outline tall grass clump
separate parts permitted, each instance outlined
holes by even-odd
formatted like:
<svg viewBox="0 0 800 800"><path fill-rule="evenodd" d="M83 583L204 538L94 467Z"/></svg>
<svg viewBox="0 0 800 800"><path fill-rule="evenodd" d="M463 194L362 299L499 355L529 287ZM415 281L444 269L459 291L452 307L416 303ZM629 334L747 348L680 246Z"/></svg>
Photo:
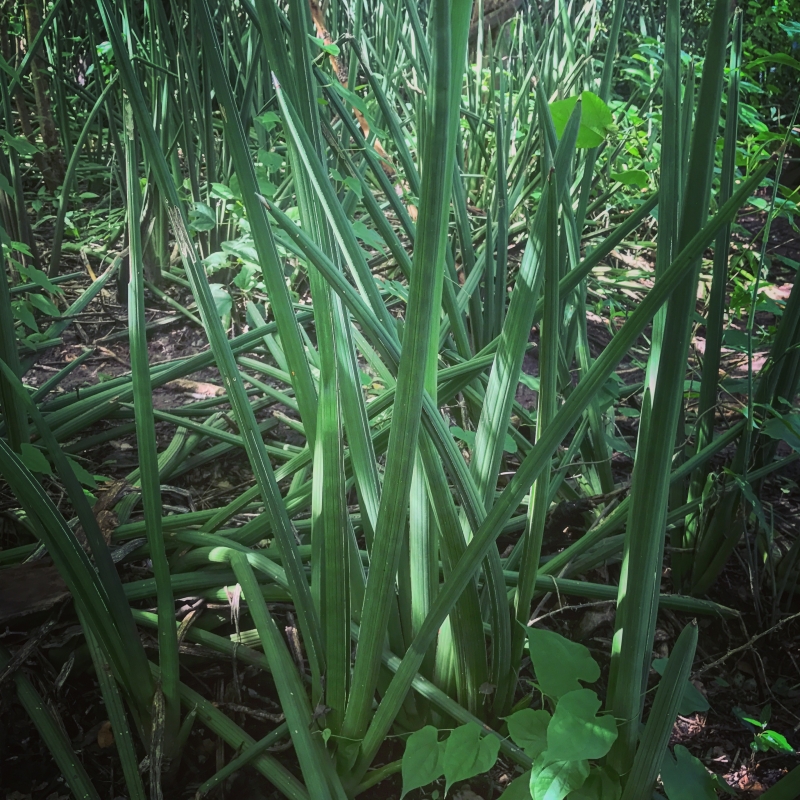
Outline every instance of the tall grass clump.
<svg viewBox="0 0 800 800"><path fill-rule="evenodd" d="M650 128L646 151L626 146L630 108L615 95L625 1L616 0L608 20L592 2L522 10L497 29L484 24L483 4L464 0L330 3L218 0L144 5L100 1L84 10L94 43L107 42L85 89L92 110L70 152L47 277L38 269L39 287L55 291L71 180L88 143L114 158L113 187L124 198L130 374L75 393L33 395L22 384L29 353L64 330L19 344L8 287L0 289L0 399L3 411L0 468L36 541L45 546L72 594L114 729L131 798L146 796L136 759L147 753L151 797L171 778L196 719L222 738L237 755L199 790L209 792L235 770L250 764L289 798L352 798L399 771L406 792L444 777L448 785L492 769L498 755L519 769L508 798L651 798L699 639L694 615L734 613L703 598L743 535L754 485L779 464L764 423L784 418L797 390L800 319L796 286L783 312L765 368L752 377L748 417L721 436L715 423L732 221L774 166L765 158L744 171L736 157L742 19L727 0L714 2L699 75L683 59L679 0L668 0L651 94L636 101ZM113 414L128 421L140 453L110 546L151 564L153 579L123 584L71 458L92 444L87 428ZM259 742L181 680L180 647L185 638L270 673L285 721ZM590 351L587 317L594 269L645 222L657 231L653 281L636 286L637 302L599 356ZM531 622L535 600L551 590L616 604L607 683L589 649ZM202 325L210 349L190 358L155 364L148 361L145 290L159 292L166 281L189 287L194 307L176 312ZM219 508L167 515L161 497L168 480L230 451L247 458L254 483ZM630 491L625 498L612 470L616 369L646 342L643 383L627 393L642 400ZM18 674L15 686L77 797L98 796L36 691ZM714 250L700 406L688 405L685 382L704 254ZM236 598L237 631L229 638L202 624L177 626L174 598L189 593ZM169 412L153 407L153 389L212 365L219 372L223 396ZM544 534L554 504L588 498L588 531L565 549L549 554ZM658 610L667 607L683 615L683 626L651 705L645 703ZM53 467L84 533L85 544L42 486L33 452ZM797 575L797 549L774 572L775 614ZM283 446L260 411L277 403L300 444ZM611 587L574 579L613 558L622 561L618 585ZM733 442L737 452L724 480L712 473L712 459ZM157 629L158 663L148 660L135 625ZM22 242L26 209L18 197L6 216ZM286 639L275 601L291 605L296 638ZM536 387L535 409L516 401L521 378ZM170 445L158 452L156 422L176 426ZM243 294L241 303L214 276L229 270ZM289 736L294 760L278 759L268 748ZM666 546L674 586L681 594L661 592ZM528 352L539 359L535 381L522 370ZM404 742L387 763L383 747L391 736ZM101 290L94 284L63 323ZM715 169L718 139L724 134L720 174ZM497 542L512 533L514 546L502 553ZM102 143L91 135L103 114ZM538 697L526 692L532 670ZM152 612L135 603L153 597Z"/></svg>

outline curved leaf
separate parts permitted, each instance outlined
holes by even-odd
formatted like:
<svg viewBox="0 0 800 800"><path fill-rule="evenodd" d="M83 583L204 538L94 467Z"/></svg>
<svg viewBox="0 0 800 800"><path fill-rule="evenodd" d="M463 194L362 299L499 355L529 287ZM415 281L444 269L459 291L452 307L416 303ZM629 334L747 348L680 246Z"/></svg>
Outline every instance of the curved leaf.
<svg viewBox="0 0 800 800"><path fill-rule="evenodd" d="M600 668L584 645L573 642L554 632L544 629L529 628L527 632L529 647L537 681L543 693L555 699L582 687L579 681L594 682L600 677Z"/></svg>
<svg viewBox="0 0 800 800"><path fill-rule="evenodd" d="M429 725L415 732L408 738L402 760L402 774L403 784L401 796L401 800L408 792L426 785L441 777L444 773L442 761L443 749L438 740L438 730L434 727Z"/></svg>
<svg viewBox="0 0 800 800"><path fill-rule="evenodd" d="M451 734L447 741L444 753L443 764L446 783L446 793L455 782L467 779L488 771L495 764L500 744L499 740L493 736L481 738L481 727L476 723L469 723L456 729Z"/></svg>
<svg viewBox="0 0 800 800"><path fill-rule="evenodd" d="M607 754L617 737L617 729L615 721L611 716L596 716L601 703L595 692L588 689L581 689L569 693L561 697L547 731L548 753L552 759L565 760L598 759Z"/></svg>

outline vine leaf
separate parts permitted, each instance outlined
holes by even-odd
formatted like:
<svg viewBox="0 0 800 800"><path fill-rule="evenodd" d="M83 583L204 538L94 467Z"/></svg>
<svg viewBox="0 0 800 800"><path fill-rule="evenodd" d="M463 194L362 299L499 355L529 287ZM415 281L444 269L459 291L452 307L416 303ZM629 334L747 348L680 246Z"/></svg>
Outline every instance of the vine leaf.
<svg viewBox="0 0 800 800"><path fill-rule="evenodd" d="M545 629L529 628L527 632L530 654L538 683L543 693L556 700L569 692L583 688L578 681L595 682L600 676L600 669L587 647L579 643L572 642L559 634Z"/></svg>
<svg viewBox="0 0 800 800"><path fill-rule="evenodd" d="M562 800L571 792L580 788L584 783L590 772L588 761L572 761L554 760L549 757L548 753L544 751L534 762L531 772L529 787L531 796L537 800Z"/></svg>
<svg viewBox="0 0 800 800"><path fill-rule="evenodd" d="M498 800L531 800L530 785L530 781L531 771L529 770L519 776L510 783L503 792Z"/></svg>
<svg viewBox="0 0 800 800"><path fill-rule="evenodd" d="M498 738L491 736L481 738L481 727L476 723L472 722L453 730L446 743L443 760L443 765L446 782L445 794L455 782L467 779L486 772L495 764L499 750L500 742Z"/></svg>
<svg viewBox="0 0 800 800"><path fill-rule="evenodd" d="M442 762L442 748L438 740L438 730L434 727L429 725L412 734L407 740L402 762L402 777L403 783L401 799L411 790L424 786L441 777L444 773Z"/></svg>
<svg viewBox="0 0 800 800"><path fill-rule="evenodd" d="M730 792L730 787L708 771L699 759L695 758L683 745L676 745L674 749L675 759L667 752L664 757L661 770L661 777L667 797L671 800L682 800L687 797L696 800L712 800L717 797L716 789L726 789Z"/></svg>
<svg viewBox="0 0 800 800"><path fill-rule="evenodd" d="M616 723L612 715L596 716L601 703L594 691L588 689L580 689L566 694L560 698L551 722L547 730L547 755L554 760L572 760L599 759L607 754L618 735Z"/></svg>
<svg viewBox="0 0 800 800"><path fill-rule="evenodd" d="M547 729L552 716L545 710L523 709L507 717L506 721L511 738L530 758L534 759L547 748Z"/></svg>
<svg viewBox="0 0 800 800"><path fill-rule="evenodd" d="M568 795L567 800L617 800L621 797L622 791L618 777L607 767L603 768L592 767L589 776L581 787Z"/></svg>

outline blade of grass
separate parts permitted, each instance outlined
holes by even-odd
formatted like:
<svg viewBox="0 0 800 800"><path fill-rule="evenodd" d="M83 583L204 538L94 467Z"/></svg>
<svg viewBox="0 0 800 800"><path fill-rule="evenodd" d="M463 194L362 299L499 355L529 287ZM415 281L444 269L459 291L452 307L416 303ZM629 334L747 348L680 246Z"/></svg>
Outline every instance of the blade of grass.
<svg viewBox="0 0 800 800"><path fill-rule="evenodd" d="M542 199L545 210L545 223L543 227L542 255L544 278L544 315L540 326L539 343L539 386L536 428L536 441L541 440L556 414L558 401L557 387L558 359L560 346L559 321L561 306L558 290L558 282L560 269L558 239L558 200L555 183L555 173L551 170ZM511 662L513 671L521 661L531 610L531 604L535 587L547 514L550 504L550 476L545 470L536 480L531 491L526 528L523 534L523 547L514 609L516 624L512 630L512 643ZM513 701L513 696L508 698L508 706ZM577 134L577 125L572 135Z"/></svg>
<svg viewBox="0 0 800 800"><path fill-rule="evenodd" d="M666 478L675 447L678 422L682 412L683 388L689 337L696 301L696 288L700 262L699 256L692 264L683 282L669 298L663 339L671 344L659 359L655 393L652 397L652 419L658 422L643 429L637 448L630 513L619 595L616 632L612 655L612 707L616 717L621 720L620 734L609 755L609 762L621 776L629 772L634 756L643 701L644 683L648 671L657 610L654 600L660 586L669 482ZM682 209L679 245L684 248L701 230L708 217L725 58L729 5L727 0L717 0L709 33L687 176L689 191ZM666 270L655 282L665 280Z"/></svg>
<svg viewBox="0 0 800 800"><path fill-rule="evenodd" d="M384 483L361 623L362 634L356 654L350 697L341 736L356 742L362 738L370 718L372 701L380 670L380 659L404 532L413 465L417 442L429 353L436 320L432 286L441 285L453 164L457 118L453 118L451 92L453 63L463 72L464 50L456 57L452 51L454 40L466 47L466 39L457 26L468 27L469 4L458 0L451 6L447 0L437 0L433 7L432 32L434 40L431 90L429 94L430 139L424 146L420 216L403 338L403 349L398 371L395 409L392 420ZM353 760L356 752L346 757Z"/></svg>
<svg viewBox="0 0 800 800"><path fill-rule="evenodd" d="M322 761L328 759L321 737L315 738L309 727L312 717L306 692L291 656L263 599L252 569L245 555L237 552L231 559L231 565L241 586L251 614L256 625L264 652L269 662L283 711L286 716L290 733L305 781L311 796L321 799L346 796L341 786L329 786L330 762L327 769Z"/></svg>
<svg viewBox="0 0 800 800"><path fill-rule="evenodd" d="M626 780L622 800L650 800L655 782L658 776L690 674L698 636L697 621L693 621L682 630L669 657L666 669L659 683L646 725L629 774Z"/></svg>
<svg viewBox="0 0 800 800"><path fill-rule="evenodd" d="M125 107L125 151L130 263L128 294L129 339L133 390L133 398L143 506L151 562L157 589L159 660L163 693L165 702L164 735L165 753L172 758L180 722L180 702L177 689L180 671L177 640L174 623L175 609L170 580L170 569L165 550L161 524L162 510L161 491L151 384L149 378L149 359L145 323L143 257L141 235L141 188L139 180L135 130L130 109Z"/></svg>

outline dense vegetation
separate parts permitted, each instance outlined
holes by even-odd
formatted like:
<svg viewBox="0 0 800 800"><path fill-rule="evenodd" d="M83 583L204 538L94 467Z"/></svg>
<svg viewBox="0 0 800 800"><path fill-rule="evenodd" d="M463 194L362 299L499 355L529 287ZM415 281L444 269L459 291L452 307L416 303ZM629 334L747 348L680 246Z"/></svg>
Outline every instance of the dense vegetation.
<svg viewBox="0 0 800 800"><path fill-rule="evenodd" d="M30 744L29 718L74 797L180 798L232 790L292 798L413 797L604 800L713 798L730 787L705 752L694 752L686 724L715 727L713 713L734 715L750 755L728 754L725 765L759 777L738 785L771 800L800 796L797 741L800 533L790 517L798 511L800 336L797 133L800 20L790 0L732 8L729 0L504 3L439 0L82 2L3 4L0 190L4 279L0 281L0 623L0 665L8 788L22 798L54 786ZM749 686L741 652L761 663ZM96 704L97 725L86 734L82 720Z"/></svg>

